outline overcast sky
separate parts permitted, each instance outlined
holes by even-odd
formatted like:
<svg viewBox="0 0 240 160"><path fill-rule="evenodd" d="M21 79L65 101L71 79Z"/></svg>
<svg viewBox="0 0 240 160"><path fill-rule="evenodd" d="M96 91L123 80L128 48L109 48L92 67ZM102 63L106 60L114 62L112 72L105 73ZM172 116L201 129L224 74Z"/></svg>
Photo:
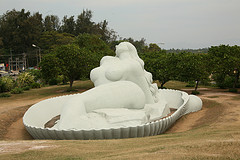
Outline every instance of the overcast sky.
<svg viewBox="0 0 240 160"><path fill-rule="evenodd" d="M120 37L126 38L131 37L137 40L145 38L147 43L157 43L161 47L166 49L173 48L200 48L209 47L213 45L227 44L232 45L240 45L240 0L0 0L0 15L4 14L7 10L11 10L14 8L18 10L24 9L32 13L38 11L45 16L49 14L57 15L61 20L64 15L70 16L74 15L76 17L81 13L84 8L93 11L93 22L99 22L105 19L109 22L109 27L115 30Z"/></svg>

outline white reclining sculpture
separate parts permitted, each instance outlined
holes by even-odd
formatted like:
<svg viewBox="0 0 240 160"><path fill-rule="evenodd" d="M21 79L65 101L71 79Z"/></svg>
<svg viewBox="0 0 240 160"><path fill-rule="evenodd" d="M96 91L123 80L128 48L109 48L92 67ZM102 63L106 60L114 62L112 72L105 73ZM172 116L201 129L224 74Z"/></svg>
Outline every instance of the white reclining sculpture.
<svg viewBox="0 0 240 160"><path fill-rule="evenodd" d="M157 85L152 83L152 75L144 69L144 62L140 59L134 46L128 42L123 42L116 46L116 57L108 56L103 57L100 63L100 67L93 69L90 74L90 77L96 87L81 94L63 96L42 101L32 106L25 114L23 120L25 126L29 132L34 138L41 139L85 139L122 138L139 137L159 134L164 132L168 128L181 116L190 112L194 112L200 110L202 106L202 101L197 97L193 95L189 96L184 92L172 90L158 90ZM44 128L45 123L59 114L60 118L52 128ZM170 112L170 108L178 109L172 115L168 116Z"/></svg>

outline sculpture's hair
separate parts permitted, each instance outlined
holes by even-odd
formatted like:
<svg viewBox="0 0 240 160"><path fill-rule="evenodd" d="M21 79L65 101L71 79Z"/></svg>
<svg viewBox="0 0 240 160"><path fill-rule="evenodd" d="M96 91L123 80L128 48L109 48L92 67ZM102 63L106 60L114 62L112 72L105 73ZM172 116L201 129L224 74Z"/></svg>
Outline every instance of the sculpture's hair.
<svg viewBox="0 0 240 160"><path fill-rule="evenodd" d="M146 80L148 84L153 97L154 97L155 103L157 100L157 96L156 98L158 91L158 89L156 85L152 84L153 80L152 78L152 74L151 73L146 71L144 68L144 61L139 57L136 49L135 46L128 42L122 42L120 43L127 47L129 54L132 59L134 59L139 62L143 69L145 73L144 75Z"/></svg>
<svg viewBox="0 0 240 160"><path fill-rule="evenodd" d="M136 49L135 46L128 42L122 42L125 46L126 44L126 46L128 49L129 53L131 57L132 58L138 61L141 65L144 70L144 61L139 57Z"/></svg>

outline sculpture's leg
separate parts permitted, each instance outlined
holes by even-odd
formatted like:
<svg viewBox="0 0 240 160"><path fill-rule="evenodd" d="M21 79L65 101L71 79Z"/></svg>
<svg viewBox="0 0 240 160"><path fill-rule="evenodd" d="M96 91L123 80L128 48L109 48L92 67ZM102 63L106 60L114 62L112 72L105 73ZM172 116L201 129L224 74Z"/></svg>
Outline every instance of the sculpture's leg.
<svg viewBox="0 0 240 160"><path fill-rule="evenodd" d="M76 125L82 122L78 122L78 117L81 115L86 114L86 109L84 103L80 98L79 100L79 96L77 96L70 99L70 100L65 103L68 105L65 105L62 111L60 119L58 126L59 129L67 129L76 128Z"/></svg>

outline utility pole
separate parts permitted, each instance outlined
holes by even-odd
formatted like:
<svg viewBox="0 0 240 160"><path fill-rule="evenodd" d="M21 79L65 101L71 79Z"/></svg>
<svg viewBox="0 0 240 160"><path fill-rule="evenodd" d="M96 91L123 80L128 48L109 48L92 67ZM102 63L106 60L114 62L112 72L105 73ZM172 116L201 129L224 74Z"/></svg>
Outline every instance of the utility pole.
<svg viewBox="0 0 240 160"><path fill-rule="evenodd" d="M41 48L34 44L32 44L33 47L38 48L39 58L40 63L41 61ZM37 57L37 67L38 65L38 55Z"/></svg>
<svg viewBox="0 0 240 160"><path fill-rule="evenodd" d="M26 53L23 53L23 68L22 69L23 71L26 70Z"/></svg>
<svg viewBox="0 0 240 160"><path fill-rule="evenodd" d="M12 61L13 61L12 56L12 51L14 50L10 49L11 59L10 57L9 64L9 69L10 71L13 70L13 66Z"/></svg>

